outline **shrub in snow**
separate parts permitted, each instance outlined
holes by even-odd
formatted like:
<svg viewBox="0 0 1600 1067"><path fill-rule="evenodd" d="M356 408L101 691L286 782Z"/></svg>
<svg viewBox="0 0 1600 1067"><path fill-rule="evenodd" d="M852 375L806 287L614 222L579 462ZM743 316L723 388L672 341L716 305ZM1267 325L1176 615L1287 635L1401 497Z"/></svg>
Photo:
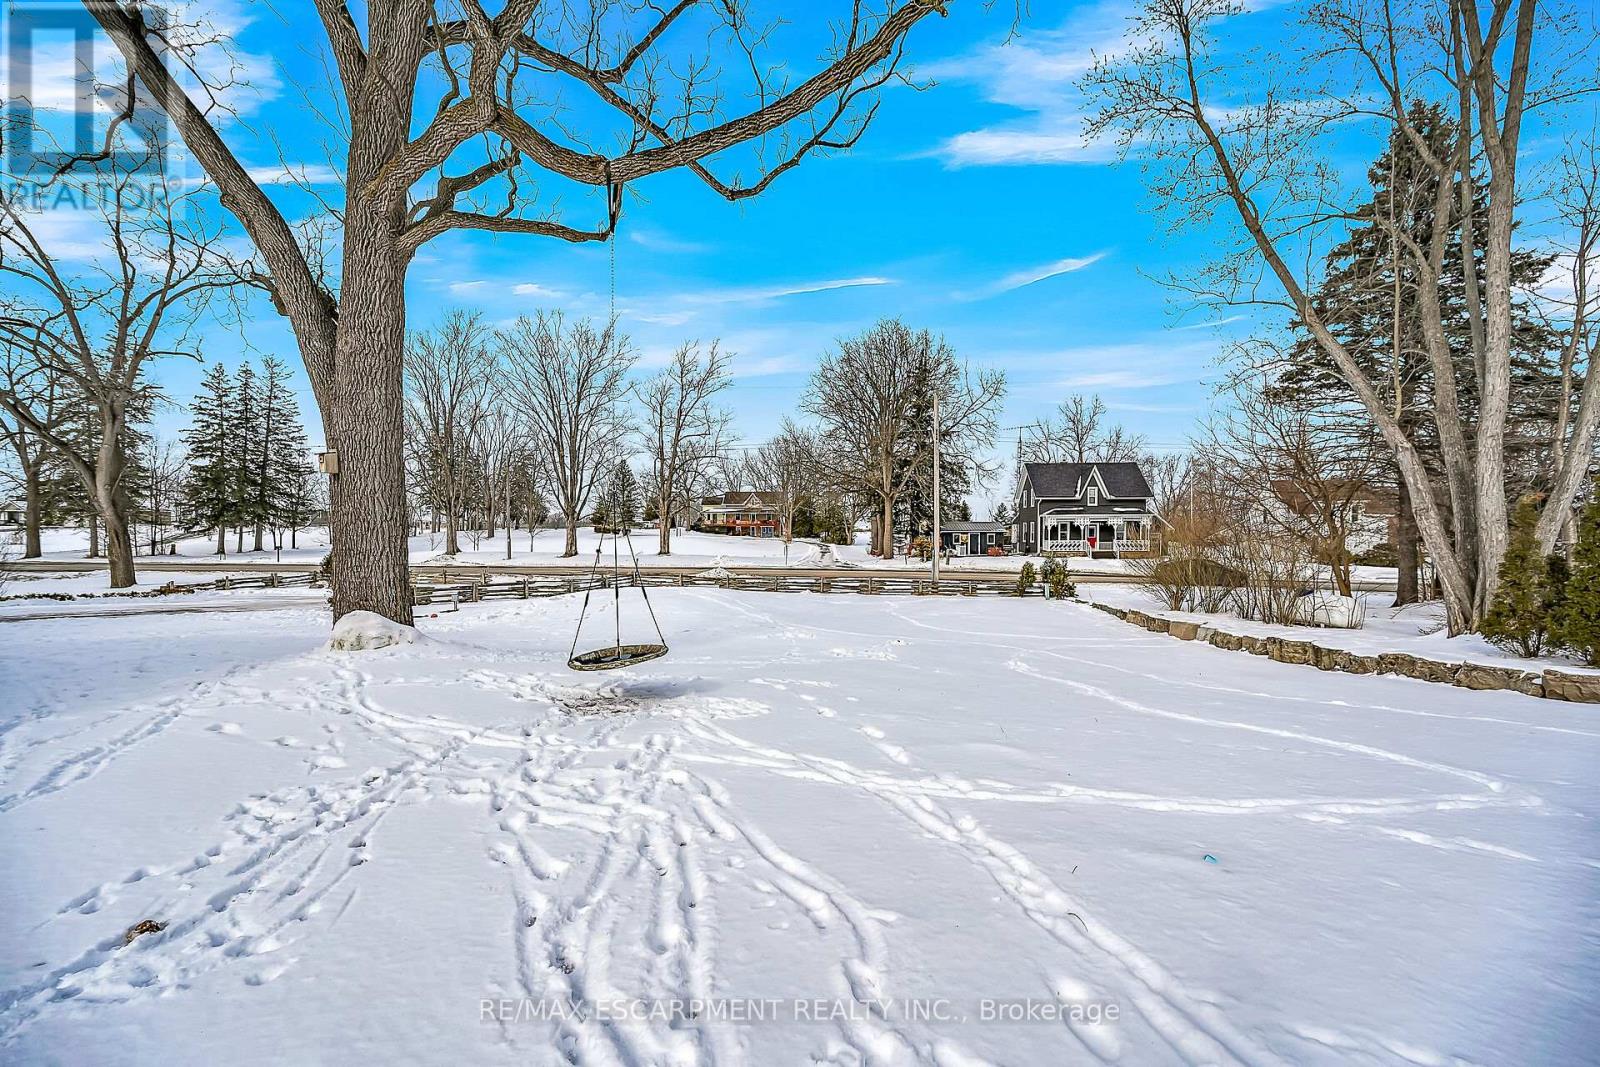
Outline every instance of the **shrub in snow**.
<svg viewBox="0 0 1600 1067"><path fill-rule="evenodd" d="M1573 650L1589 664L1600 666L1600 500L1585 508L1580 520L1570 576L1558 594L1551 635L1553 641Z"/></svg>
<svg viewBox="0 0 1600 1067"><path fill-rule="evenodd" d="M1539 551L1536 533L1540 500L1535 494L1527 494L1519 500L1513 515L1511 539L1501 567L1499 583L1494 599L1480 627L1483 636L1496 645L1526 657L1538 656L1550 642L1552 616L1561 592L1562 568L1554 567Z"/></svg>
<svg viewBox="0 0 1600 1067"><path fill-rule="evenodd" d="M1047 585L1051 599L1065 599L1074 596L1076 592L1074 584L1070 580L1068 566L1058 558L1047 558L1040 571L1040 576Z"/></svg>
<svg viewBox="0 0 1600 1067"><path fill-rule="evenodd" d="M1358 629L1364 625L1365 610L1363 602L1354 597L1343 596L1328 592L1314 591L1303 596L1296 602L1295 621L1301 624L1333 628Z"/></svg>
<svg viewBox="0 0 1600 1067"><path fill-rule="evenodd" d="M343 616L336 622L328 647L333 650L352 651L381 648L394 645L415 643L422 640L422 635L413 627L400 624L370 611L354 611Z"/></svg>
<svg viewBox="0 0 1600 1067"><path fill-rule="evenodd" d="M1036 573L1032 561L1024 561L1018 576L1016 586L1016 595L1021 597L1026 595L1036 581Z"/></svg>

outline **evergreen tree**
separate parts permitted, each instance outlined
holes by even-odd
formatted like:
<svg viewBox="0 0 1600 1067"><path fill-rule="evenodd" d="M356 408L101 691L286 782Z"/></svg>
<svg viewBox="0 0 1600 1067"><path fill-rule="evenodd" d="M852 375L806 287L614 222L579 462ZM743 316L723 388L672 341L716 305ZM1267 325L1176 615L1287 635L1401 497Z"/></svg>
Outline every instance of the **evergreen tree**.
<svg viewBox="0 0 1600 1067"><path fill-rule="evenodd" d="M1571 649L1591 665L1600 666L1600 499L1586 506L1580 517L1570 576L1560 592L1551 634L1552 642Z"/></svg>
<svg viewBox="0 0 1600 1067"><path fill-rule="evenodd" d="M594 509L593 524L597 531L616 533L627 532L638 523L641 495L636 477L626 461L619 461L607 482Z"/></svg>
<svg viewBox="0 0 1600 1067"><path fill-rule="evenodd" d="M1460 369L1455 376L1463 422L1470 427L1477 409L1476 376L1465 364L1471 359L1473 319L1463 262L1459 197L1452 197L1449 218L1439 219L1434 212L1438 177L1406 135L1396 131L1385 153L1368 170L1372 199L1358 209L1349 237L1329 252L1326 276L1312 296L1318 313L1384 397L1441 487L1444 483L1443 462L1433 417L1434 379L1423 331L1416 266L1392 231L1425 248L1442 226L1446 232L1446 250L1439 291L1446 341ZM1506 439L1508 493L1513 496L1542 489L1560 390L1554 334L1525 299L1514 303L1511 410ZM1302 330L1272 391L1275 399L1307 408L1348 415L1352 433L1377 434L1350 387L1316 341ZM1400 603L1414 599L1419 554L1411 501L1396 472L1399 535ZM1411 107L1410 121L1439 159L1454 157L1458 128L1437 104ZM1532 291L1550 264L1549 256L1514 249L1511 280L1518 291ZM1471 199L1485 213L1490 197L1481 189ZM1487 218L1478 218L1477 233L1485 232ZM1483 248L1475 250L1481 279Z"/></svg>
<svg viewBox="0 0 1600 1067"><path fill-rule="evenodd" d="M304 524L308 484L314 475L309 457L309 444L290 382L289 371L285 364L273 356L263 360L263 373L260 461L261 474L258 510L264 517L260 520L276 531L287 526L292 532ZM261 530L258 525L258 548Z"/></svg>
<svg viewBox="0 0 1600 1067"><path fill-rule="evenodd" d="M1553 571L1548 561L1539 554L1536 533L1540 500L1536 494L1526 494L1518 501L1513 514L1510 543L1502 567L1499 588L1480 629L1484 637L1497 645L1527 657L1538 656L1549 641L1553 610L1559 590L1552 583Z"/></svg>
<svg viewBox="0 0 1600 1067"><path fill-rule="evenodd" d="M236 491L237 447L234 418L234 391L224 367L219 362L206 374L199 393L191 405L192 425L182 436L189 458L189 473L184 490L183 511L187 522L195 526L217 529L217 554L226 553L226 529L236 519L238 495Z"/></svg>
<svg viewBox="0 0 1600 1067"><path fill-rule="evenodd" d="M243 532L246 527L260 528L267 518L265 510L267 471L262 453L264 402L261 383L252 365L247 362L241 365L236 373L232 391L233 471L234 480L233 521L238 532L237 549L243 552Z"/></svg>

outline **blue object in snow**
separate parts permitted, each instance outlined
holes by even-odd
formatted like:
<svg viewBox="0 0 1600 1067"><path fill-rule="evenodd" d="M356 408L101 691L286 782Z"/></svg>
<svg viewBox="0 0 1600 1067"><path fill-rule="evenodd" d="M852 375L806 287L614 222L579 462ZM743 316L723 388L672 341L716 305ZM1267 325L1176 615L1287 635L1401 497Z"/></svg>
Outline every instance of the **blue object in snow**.
<svg viewBox="0 0 1600 1067"><path fill-rule="evenodd" d="M1219 862L1216 857L1210 854L1205 854L1203 857L1204 862L1215 864Z"/></svg>

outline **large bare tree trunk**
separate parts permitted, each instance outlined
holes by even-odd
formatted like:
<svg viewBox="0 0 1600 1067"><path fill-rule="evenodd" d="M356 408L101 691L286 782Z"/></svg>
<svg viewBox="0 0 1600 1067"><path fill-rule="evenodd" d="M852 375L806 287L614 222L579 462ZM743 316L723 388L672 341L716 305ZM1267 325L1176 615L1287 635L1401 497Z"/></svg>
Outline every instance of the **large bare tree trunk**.
<svg viewBox="0 0 1600 1067"><path fill-rule="evenodd" d="M116 490L106 487L97 489L96 502L105 525L105 545L110 575L110 588L117 589L132 587L136 583L133 542L124 512L124 502Z"/></svg>
<svg viewBox="0 0 1600 1067"><path fill-rule="evenodd" d="M25 473L24 545L23 559L39 558L42 554L41 529L42 495L37 467L29 467Z"/></svg>
<svg viewBox="0 0 1600 1067"><path fill-rule="evenodd" d="M671 534L672 530L671 515L671 500L664 495L657 498L658 525L659 530L658 541L658 554L663 555L671 555Z"/></svg>
<svg viewBox="0 0 1600 1067"><path fill-rule="evenodd" d="M409 577L403 436L404 430L403 359L405 336L404 258L393 236L392 222L367 206L353 203L347 220L342 293L336 349L334 399L328 425L337 447L339 469L331 484L331 532L333 611L335 618L356 610L371 611L408 626L413 620ZM445 516L453 543L455 517ZM357 188L358 175L352 170L350 188Z"/></svg>
<svg viewBox="0 0 1600 1067"><path fill-rule="evenodd" d="M575 518L569 517L566 524L563 557L571 557L578 555L577 522Z"/></svg>
<svg viewBox="0 0 1600 1067"><path fill-rule="evenodd" d="M1416 522L1406 481L1402 477L1397 484L1396 533L1397 588L1395 607L1416 603L1419 598L1418 579L1419 564L1418 541Z"/></svg>
<svg viewBox="0 0 1600 1067"><path fill-rule="evenodd" d="M880 528L882 540L880 556L884 559L893 559L894 555L893 528L893 516L894 498L885 495L882 502L882 513L880 521Z"/></svg>

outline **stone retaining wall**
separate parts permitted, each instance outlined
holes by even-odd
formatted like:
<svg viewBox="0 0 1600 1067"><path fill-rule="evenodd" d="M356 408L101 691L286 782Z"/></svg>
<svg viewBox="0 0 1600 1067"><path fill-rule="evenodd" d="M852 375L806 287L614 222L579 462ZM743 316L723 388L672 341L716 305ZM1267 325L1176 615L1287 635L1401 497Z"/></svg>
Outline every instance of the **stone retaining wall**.
<svg viewBox="0 0 1600 1067"><path fill-rule="evenodd" d="M1480 690L1508 690L1532 696L1571 701L1600 703L1600 676L1549 669L1539 672L1469 662L1461 663L1440 662L1405 653L1391 652L1369 655L1322 646L1307 640L1235 634L1193 621L1171 620L1134 609L1127 609L1095 602L1090 606L1147 630L1188 641L1202 641L1218 648L1265 656L1280 662L1309 665L1322 670L1361 674L1389 674Z"/></svg>

